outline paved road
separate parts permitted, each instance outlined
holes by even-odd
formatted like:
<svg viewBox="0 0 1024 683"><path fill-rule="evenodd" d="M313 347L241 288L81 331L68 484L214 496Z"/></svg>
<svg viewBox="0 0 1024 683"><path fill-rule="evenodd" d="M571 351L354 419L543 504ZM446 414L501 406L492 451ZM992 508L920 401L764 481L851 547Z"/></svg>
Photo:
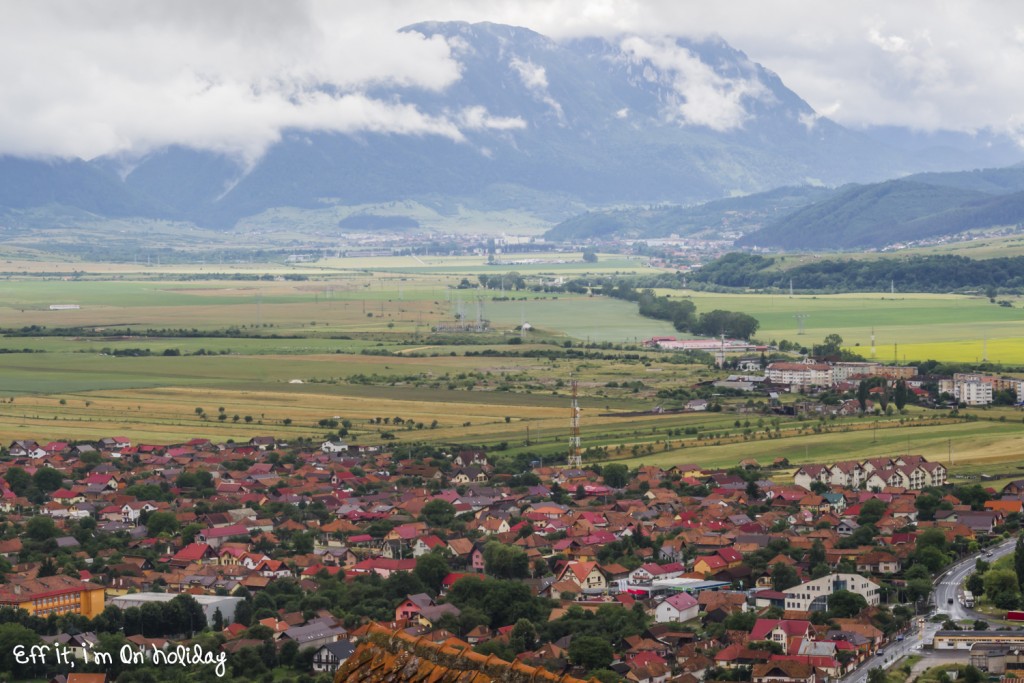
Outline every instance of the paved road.
<svg viewBox="0 0 1024 683"><path fill-rule="evenodd" d="M922 630L916 630L916 626L906 634L904 641L894 641L882 649L872 657L862 663L857 669L840 679L844 683L866 683L868 671L875 667L887 668L904 656L912 654L921 649L924 642L930 642L938 626L926 622Z"/></svg>
<svg viewBox="0 0 1024 683"><path fill-rule="evenodd" d="M963 606L961 600L963 593L962 586L967 577L974 571L976 560L979 556L990 562L1013 552L1016 541L1015 537L1009 539L1001 544L990 548L981 555L975 555L963 560L952 566L936 581L934 591L936 608L936 612L948 614L951 619L956 621L967 620L988 620L987 616Z"/></svg>
<svg viewBox="0 0 1024 683"><path fill-rule="evenodd" d="M965 608L960 601L962 594L962 584L974 570L977 558L982 557L988 561L992 561L1013 552L1016 541L1015 537L988 549L984 553L973 555L953 565L936 580L934 591L937 612L948 614L952 620L987 619L985 615ZM916 620L903 641L894 641L874 656L864 662L855 670L840 679L841 683L866 683L868 670L877 667L887 668L904 656L917 652L929 658L948 656L960 657L962 652L949 654L922 650L922 646L932 642L935 634L942 626L928 621L918 628Z"/></svg>

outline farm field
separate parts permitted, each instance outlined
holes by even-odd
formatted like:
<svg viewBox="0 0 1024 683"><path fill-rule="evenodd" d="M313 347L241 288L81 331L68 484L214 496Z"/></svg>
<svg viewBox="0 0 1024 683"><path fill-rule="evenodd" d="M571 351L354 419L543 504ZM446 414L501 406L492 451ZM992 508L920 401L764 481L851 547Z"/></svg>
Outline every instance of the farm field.
<svg viewBox="0 0 1024 683"><path fill-rule="evenodd" d="M835 425L831 432L806 434L799 437L726 444L721 446L705 445L642 456L638 462L660 465L671 462L693 462L704 465L727 466L741 459L752 458L767 464L776 458L786 458L794 465L805 463L823 463L905 453L921 454L929 459L949 463L951 452L954 471L959 472L962 468L973 473L1006 471L1024 452L1024 426L1021 422L1021 413L1017 412L1004 422L992 421L986 418L975 421L956 421L933 424L926 420L919 424L911 423L905 426L881 423L877 430L866 427L845 432L843 424Z"/></svg>
<svg viewBox="0 0 1024 683"><path fill-rule="evenodd" d="M989 361L1024 365L1024 346L1017 342L1024 337L1024 309L1019 301L1011 308L995 305L982 296L927 294L888 294L866 293L826 295L721 294L698 292L684 294L694 302L700 311L719 308L744 312L756 317L761 324L756 336L766 340L787 339L810 346L832 333L840 334L848 348L870 358L871 336L874 329L877 359L888 361L898 358L899 362L929 359L972 362L980 359L987 341ZM803 314L804 335L800 335L797 314ZM657 290L662 294L679 298L679 291Z"/></svg>
<svg viewBox="0 0 1024 683"><path fill-rule="evenodd" d="M641 317L632 302L582 294L460 289L463 278L475 285L476 275L514 270L534 279L614 272L652 272L634 259L604 258L597 264L553 262L567 255L548 255L544 264L485 266L482 257L411 257L332 259L293 266L269 263L225 265L216 279L204 278L208 265L147 266L72 263L76 277L14 275L14 267L35 264L38 273L63 273L49 262L8 263L0 291L0 327L21 332L0 339L0 404L0 440L29 437L78 439L124 434L141 441L174 442L194 437L242 440L269 433L292 439L322 439L331 432L321 421L348 420L351 440L499 445L509 453L530 452L544 458L565 456L571 379L580 381L584 447L602 448L610 458L640 462L730 465L743 458L822 462L913 450L934 459L946 456L950 446L965 477L1007 468L1024 450L1022 415L1013 411L983 411L977 423L954 419L879 418L878 430L869 427L873 417L820 423L731 412L742 402L727 400L723 413L635 414L659 406L677 408L682 400L658 398L658 391L690 387L719 376L706 366L681 363L675 353L640 350L637 343L656 334L684 337L667 322ZM800 342L809 346L836 332L854 349L868 357L873 327L878 359L972 361L986 353L989 359L1024 366L1024 310L993 305L985 298L953 295L873 294L772 296L664 290L669 296L693 298L699 313L719 308L747 312L761 320L760 338ZM459 317L492 321L488 334L435 335L431 328ZM591 358L529 357L530 353L560 352L567 343L603 345ZM265 274L303 276L298 279L250 279ZM48 310L53 303L80 305L78 310ZM804 335L797 335L797 313L806 314ZM777 438L767 439L765 423L775 423ZM474 355L489 351L520 354L512 357ZM525 335L515 330L525 321L534 328Z"/></svg>
<svg viewBox="0 0 1024 683"><path fill-rule="evenodd" d="M478 314L492 321L495 330L511 330L524 321L548 335L598 342L632 343L656 335L678 335L669 323L641 317L632 303L598 296L490 291L454 288L462 278L455 276L351 273L347 275L306 281L38 280L34 278L5 281L0 291L0 326L16 329L29 326L218 329L233 326L266 334L318 337L376 333L391 337L429 333L430 327L460 315L473 320ZM698 313L720 308L748 313L760 320L759 339L799 341L809 346L834 332L842 336L847 346L869 357L873 329L878 359L968 361L988 360L1008 364L1024 364L1024 308L992 305L985 297L921 294L761 295L658 290L668 296L689 298L696 304ZM48 310L52 303L80 305L79 310ZM803 315L804 334L800 336L797 315Z"/></svg>

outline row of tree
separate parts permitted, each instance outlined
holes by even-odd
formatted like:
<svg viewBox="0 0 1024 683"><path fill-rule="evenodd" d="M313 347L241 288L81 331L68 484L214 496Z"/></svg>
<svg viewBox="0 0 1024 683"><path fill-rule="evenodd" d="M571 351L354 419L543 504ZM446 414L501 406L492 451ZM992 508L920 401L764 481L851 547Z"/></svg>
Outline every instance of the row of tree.
<svg viewBox="0 0 1024 683"><path fill-rule="evenodd" d="M696 315L696 305L688 299L674 299L667 296L660 296L650 289L637 290L625 281L609 280L603 284L599 291L606 296L637 302L640 314L647 317L671 322L676 330L692 332L699 335L712 336L724 335L732 338L749 339L755 334L759 326L759 321L749 314L718 309Z"/></svg>
<svg viewBox="0 0 1024 683"><path fill-rule="evenodd" d="M691 276L691 283L722 287L787 290L791 283L801 290L856 291L889 291L893 285L905 292L946 292L963 289L983 290L993 299L997 288L1017 290L1024 288L1024 257L1007 257L982 260L953 255L915 256L903 259L851 260L818 260L786 269L777 268L777 258L732 252L706 265Z"/></svg>

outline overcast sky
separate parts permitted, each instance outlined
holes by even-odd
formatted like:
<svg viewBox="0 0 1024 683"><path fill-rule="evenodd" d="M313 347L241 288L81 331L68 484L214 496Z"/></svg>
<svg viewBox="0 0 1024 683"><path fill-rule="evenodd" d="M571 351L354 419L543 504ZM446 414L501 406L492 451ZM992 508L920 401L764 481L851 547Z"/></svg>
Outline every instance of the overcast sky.
<svg viewBox="0 0 1024 683"><path fill-rule="evenodd" d="M0 153L91 157L114 153L141 154L168 144L181 144L256 158L288 128L350 132L369 130L460 138L463 130L476 125L515 126L517 121L490 119L478 110L433 117L399 101L377 101L364 94L367 85L389 83L440 91L461 77L457 55L443 40L396 32L399 27L422 20L494 21L528 27L556 39L592 34L614 38L718 35L773 72L820 113L848 126L895 124L917 128L971 131L986 127L1024 137L1024 3L1018 1L826 0L404 0L309 1L305 0L0 0ZM335 86L334 95L323 95L324 84Z"/></svg>

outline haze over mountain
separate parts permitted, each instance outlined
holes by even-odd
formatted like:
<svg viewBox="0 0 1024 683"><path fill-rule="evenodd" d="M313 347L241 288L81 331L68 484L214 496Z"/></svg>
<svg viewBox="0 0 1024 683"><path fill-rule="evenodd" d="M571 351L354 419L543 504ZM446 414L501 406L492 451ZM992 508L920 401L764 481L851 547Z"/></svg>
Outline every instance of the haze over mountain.
<svg viewBox="0 0 1024 683"><path fill-rule="evenodd" d="M553 41L529 29L486 23L419 23L402 30L443 38L460 66L460 77L441 90L382 84L364 93L373 100L398 103L431 125L408 133L288 131L258 159L241 162L213 151L167 146L140 159L104 157L89 161L0 157L0 214L8 223L28 220L24 210L45 207L77 210L101 217L135 216L190 221L202 226L225 227L278 206L306 209L414 200L446 214L466 205L479 210L520 209L555 223L588 207L660 203L686 204L789 186L878 181L918 171L939 171L1009 163L1022 158L1020 150L998 136L947 134L923 137L895 127L873 134L849 130L818 114L777 76L721 40L656 39L631 36Z"/></svg>

